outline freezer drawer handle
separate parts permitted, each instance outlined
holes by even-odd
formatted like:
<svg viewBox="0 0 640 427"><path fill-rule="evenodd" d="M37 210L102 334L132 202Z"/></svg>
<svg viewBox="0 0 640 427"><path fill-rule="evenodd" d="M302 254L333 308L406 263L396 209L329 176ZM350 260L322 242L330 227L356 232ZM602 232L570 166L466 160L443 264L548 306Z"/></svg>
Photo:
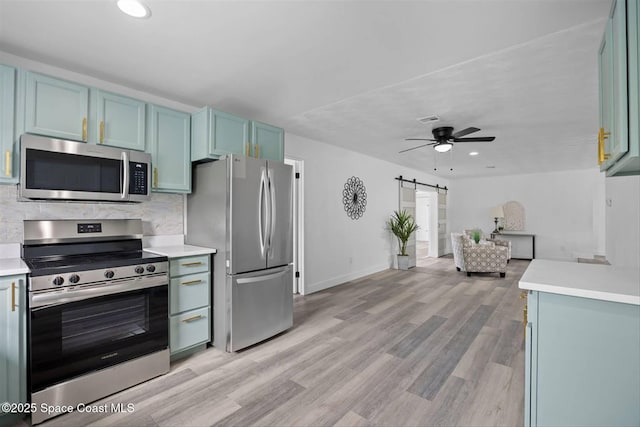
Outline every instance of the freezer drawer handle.
<svg viewBox="0 0 640 427"><path fill-rule="evenodd" d="M195 284L202 283L202 280L198 279L199 280L194 280L183 282L181 282L181 285L190 285Z"/></svg>
<svg viewBox="0 0 640 427"><path fill-rule="evenodd" d="M194 262L184 263L180 265L184 267L189 267L193 266L202 265L202 262L200 261L196 261L198 262Z"/></svg>
<svg viewBox="0 0 640 427"><path fill-rule="evenodd" d="M188 323L204 318L204 316L202 315L197 315L184 319L182 319L181 322Z"/></svg>

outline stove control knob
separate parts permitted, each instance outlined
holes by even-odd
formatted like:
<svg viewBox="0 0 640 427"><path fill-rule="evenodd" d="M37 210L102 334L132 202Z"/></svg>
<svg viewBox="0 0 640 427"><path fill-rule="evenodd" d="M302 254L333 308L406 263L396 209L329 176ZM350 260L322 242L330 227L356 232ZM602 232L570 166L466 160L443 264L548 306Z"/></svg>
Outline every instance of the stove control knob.
<svg viewBox="0 0 640 427"><path fill-rule="evenodd" d="M138 266L135 268L135 272L138 274L140 274L144 273L144 268L142 266Z"/></svg>
<svg viewBox="0 0 640 427"><path fill-rule="evenodd" d="M72 274L69 278L69 282L74 284L79 282L80 278L77 274Z"/></svg>
<svg viewBox="0 0 640 427"><path fill-rule="evenodd" d="M64 278L60 276L58 276L53 279L53 284L57 286L61 286L64 282Z"/></svg>
<svg viewBox="0 0 640 427"><path fill-rule="evenodd" d="M155 271L156 267L153 265L148 265L146 268L147 272L153 273Z"/></svg>
<svg viewBox="0 0 640 427"><path fill-rule="evenodd" d="M104 276L109 279L113 278L114 276L114 272L111 270L107 270L106 272L105 270Z"/></svg>

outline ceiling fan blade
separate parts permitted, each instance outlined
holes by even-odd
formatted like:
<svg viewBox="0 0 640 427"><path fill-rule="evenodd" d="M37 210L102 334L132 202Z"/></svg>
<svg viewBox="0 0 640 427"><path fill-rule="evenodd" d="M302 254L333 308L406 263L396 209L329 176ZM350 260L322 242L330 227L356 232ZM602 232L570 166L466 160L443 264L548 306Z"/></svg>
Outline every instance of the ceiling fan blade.
<svg viewBox="0 0 640 427"><path fill-rule="evenodd" d="M419 138L405 138L406 141L436 141L435 139Z"/></svg>
<svg viewBox="0 0 640 427"><path fill-rule="evenodd" d="M435 145L435 143L430 143L432 144L425 144L421 145L411 148L400 151L399 152L399 153L403 153L409 151L410 151L424 147L428 146Z"/></svg>
<svg viewBox="0 0 640 427"><path fill-rule="evenodd" d="M474 127L469 127L453 134L452 136L455 140L455 138L459 138L466 135L476 132L480 131L481 129Z"/></svg>
<svg viewBox="0 0 640 427"><path fill-rule="evenodd" d="M454 137L453 142L490 142L495 140L495 137L471 137L469 138L455 138Z"/></svg>

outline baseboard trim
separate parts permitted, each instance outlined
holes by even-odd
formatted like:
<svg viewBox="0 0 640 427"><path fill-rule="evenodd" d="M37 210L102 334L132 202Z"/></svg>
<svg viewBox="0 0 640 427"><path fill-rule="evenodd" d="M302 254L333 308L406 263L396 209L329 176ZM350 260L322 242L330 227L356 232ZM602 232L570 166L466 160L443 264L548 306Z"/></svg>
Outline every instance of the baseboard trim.
<svg viewBox="0 0 640 427"><path fill-rule="evenodd" d="M306 283L304 295L306 295L333 287L344 283L350 281L372 274L389 269L390 268L388 264L380 264L365 269L339 276L334 277L323 281L311 284Z"/></svg>

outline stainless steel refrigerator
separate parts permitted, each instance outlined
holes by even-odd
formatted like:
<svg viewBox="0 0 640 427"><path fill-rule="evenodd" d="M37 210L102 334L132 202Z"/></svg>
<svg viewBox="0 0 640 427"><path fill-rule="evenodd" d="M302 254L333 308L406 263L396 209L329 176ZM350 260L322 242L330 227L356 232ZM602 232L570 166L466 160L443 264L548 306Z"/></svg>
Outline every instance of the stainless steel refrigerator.
<svg viewBox="0 0 640 427"><path fill-rule="evenodd" d="M215 248L213 278L213 345L227 351L235 351L262 341L291 327L293 322L292 219L292 167L279 162L232 155L216 161L194 165L193 172L192 193L187 198L187 243Z"/></svg>

